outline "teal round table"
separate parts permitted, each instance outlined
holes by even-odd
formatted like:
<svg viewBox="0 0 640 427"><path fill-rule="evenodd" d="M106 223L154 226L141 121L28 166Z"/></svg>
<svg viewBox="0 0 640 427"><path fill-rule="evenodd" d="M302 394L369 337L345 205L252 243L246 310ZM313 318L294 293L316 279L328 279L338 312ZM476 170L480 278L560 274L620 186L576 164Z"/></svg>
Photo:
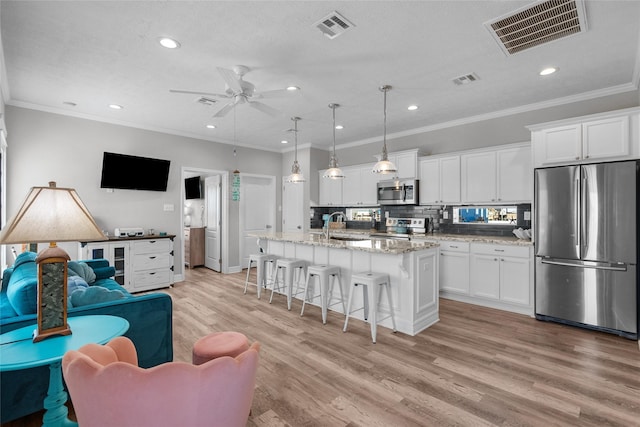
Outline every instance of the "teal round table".
<svg viewBox="0 0 640 427"><path fill-rule="evenodd" d="M128 320L116 316L100 315L68 317L68 324L72 332L72 335L50 337L33 344L32 337L36 325L21 328L0 335L0 371L21 370L46 365L50 366L50 377L47 395L44 401L45 413L43 417L43 426L77 426L77 424L67 418L68 411L65 405L67 398L67 394L63 388L61 366L61 359L68 350L76 350L89 343L105 344L115 337L123 335L129 328Z"/></svg>

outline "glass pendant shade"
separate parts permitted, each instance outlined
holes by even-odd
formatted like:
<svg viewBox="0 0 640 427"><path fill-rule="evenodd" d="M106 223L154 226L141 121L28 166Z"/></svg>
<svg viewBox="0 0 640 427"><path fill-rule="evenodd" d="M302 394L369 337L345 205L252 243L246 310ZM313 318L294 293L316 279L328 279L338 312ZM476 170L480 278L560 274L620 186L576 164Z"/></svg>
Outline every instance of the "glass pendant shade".
<svg viewBox="0 0 640 427"><path fill-rule="evenodd" d="M305 178L301 171L297 158L297 121L301 119L298 117L294 117L290 119L294 121L294 129L292 130L294 133L295 149L295 156L291 171L292 173L288 176L286 181L290 183L301 183L305 182Z"/></svg>
<svg viewBox="0 0 640 427"><path fill-rule="evenodd" d="M378 89L384 93L384 124L383 141L383 145L382 154L380 159L374 166L372 172L382 174L392 174L397 173L397 168L393 162L389 161L386 143L386 123L387 119L386 108L386 97L387 93L392 87L388 85L384 85Z"/></svg>
<svg viewBox="0 0 640 427"><path fill-rule="evenodd" d="M333 150L332 154L330 158L329 169L326 170L322 178L336 179L340 179L344 178L343 171L339 168L335 151L335 131L336 127L335 118L335 109L339 107L339 104L332 103L328 105L333 111Z"/></svg>

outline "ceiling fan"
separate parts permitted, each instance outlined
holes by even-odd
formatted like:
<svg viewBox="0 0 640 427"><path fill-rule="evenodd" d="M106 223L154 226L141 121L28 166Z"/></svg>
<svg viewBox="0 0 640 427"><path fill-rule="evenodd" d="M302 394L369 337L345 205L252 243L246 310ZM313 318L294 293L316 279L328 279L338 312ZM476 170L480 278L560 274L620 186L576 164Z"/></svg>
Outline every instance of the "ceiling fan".
<svg viewBox="0 0 640 427"><path fill-rule="evenodd" d="M206 96L211 96L229 100L226 104L213 115L213 117L223 117L239 104L248 104L250 107L274 117L280 115L280 111L261 102L255 99L268 98L273 98L287 94L291 90L285 89L280 89L261 92L256 92L253 84L243 79L243 76L250 71L249 67L241 65L236 65L231 70L218 67L217 69L225 82L225 90L224 94L181 90L175 90L171 89L170 92L175 93L192 94Z"/></svg>

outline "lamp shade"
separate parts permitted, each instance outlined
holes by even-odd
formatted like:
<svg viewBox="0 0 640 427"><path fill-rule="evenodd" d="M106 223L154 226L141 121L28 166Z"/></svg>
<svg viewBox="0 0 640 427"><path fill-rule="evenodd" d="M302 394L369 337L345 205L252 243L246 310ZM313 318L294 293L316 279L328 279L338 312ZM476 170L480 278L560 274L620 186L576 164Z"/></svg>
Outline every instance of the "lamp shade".
<svg viewBox="0 0 640 427"><path fill-rule="evenodd" d="M397 168L396 167L392 162L387 159L381 159L381 160L377 162L374 166L373 171L373 173L388 174L396 173L397 172Z"/></svg>
<svg viewBox="0 0 640 427"><path fill-rule="evenodd" d="M23 243L108 240L98 226L74 189L56 187L54 182L50 182L48 187L33 187L17 213L0 232L0 244Z"/></svg>

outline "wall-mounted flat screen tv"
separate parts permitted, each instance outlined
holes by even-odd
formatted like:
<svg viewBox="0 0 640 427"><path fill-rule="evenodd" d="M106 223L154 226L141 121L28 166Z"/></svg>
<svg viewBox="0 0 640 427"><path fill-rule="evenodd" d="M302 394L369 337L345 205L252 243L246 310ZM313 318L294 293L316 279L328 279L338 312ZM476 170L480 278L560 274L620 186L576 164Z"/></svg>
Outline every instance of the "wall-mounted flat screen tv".
<svg viewBox="0 0 640 427"><path fill-rule="evenodd" d="M167 189L170 161L166 160L135 156L108 152L104 152L101 180L100 188L123 189L158 191L166 191Z"/></svg>
<svg viewBox="0 0 640 427"><path fill-rule="evenodd" d="M202 199L201 182L201 178L198 176L194 176L196 177L185 178L185 199Z"/></svg>

